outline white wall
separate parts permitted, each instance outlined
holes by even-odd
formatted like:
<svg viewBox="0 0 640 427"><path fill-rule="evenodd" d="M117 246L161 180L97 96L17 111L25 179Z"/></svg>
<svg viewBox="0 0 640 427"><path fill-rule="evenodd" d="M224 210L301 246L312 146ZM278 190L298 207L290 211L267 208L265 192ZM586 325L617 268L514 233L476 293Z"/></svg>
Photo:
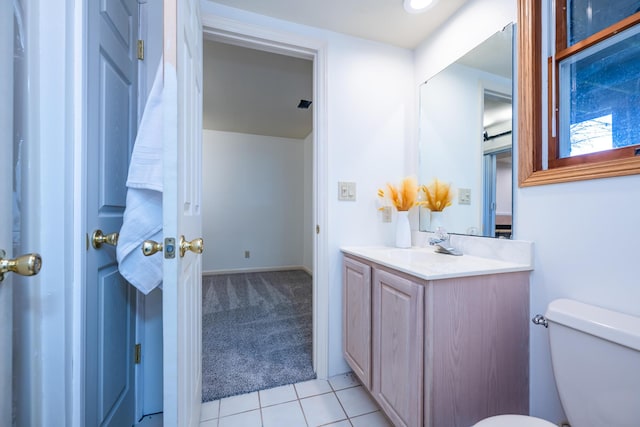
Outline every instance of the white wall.
<svg viewBox="0 0 640 427"><path fill-rule="evenodd" d="M525 188L514 188L514 232L517 239L534 241L535 269L531 276L531 314L544 313L549 302L556 298L566 297L640 316L640 288L637 284L637 255L640 249L640 232L637 226L637 214L640 197L640 176L613 178ZM515 20L516 3L511 0L476 1L463 8L450 23L416 51L416 68L419 81L456 59L473 45L499 29L510 20ZM530 413L557 423L564 419L551 367L547 329L531 325L530 354Z"/></svg>
<svg viewBox="0 0 640 427"><path fill-rule="evenodd" d="M329 69L329 181L328 208L329 212L330 302L330 374L335 374L349 369L341 355L342 323L341 317L342 259L339 247L345 245L394 244L394 224L382 224L377 209L377 190L387 182L398 182L404 175L409 161L406 157L405 149L415 138L415 104L416 90L412 84L413 72L411 52L353 38L336 36L330 46ZM353 181L357 183L357 202L341 202L337 200L337 181Z"/></svg>
<svg viewBox="0 0 640 427"><path fill-rule="evenodd" d="M305 209L308 197L304 183L310 180L305 175L311 175L311 163L306 164L310 159L305 156L305 140L254 135L208 130L203 130L203 235L208 247L203 254L203 271L207 272L289 267L301 267L304 262L304 239ZM245 251L250 251L250 258L244 258Z"/></svg>
<svg viewBox="0 0 640 427"><path fill-rule="evenodd" d="M531 314L544 313L549 302L560 297L569 298L638 316L640 316L640 289L638 285L637 256L640 249L640 232L638 228L638 204L640 200L640 175L625 177L603 179L519 189L518 194L518 208L515 225L520 239L535 241L535 269L531 277ZM557 395L549 358L548 335L544 328L532 326L531 331L530 377L531 381L531 412L556 422L563 418Z"/></svg>
<svg viewBox="0 0 640 427"><path fill-rule="evenodd" d="M330 193L318 195L328 199L327 230L320 230L328 235L328 254L320 254L329 258L328 283L318 283L329 289L329 376L350 370L342 357L341 332L341 272L342 258L339 248L344 245L393 243L393 224L381 224L376 208L376 190L387 181L398 181L413 164L406 151L415 138L415 94L412 51L382 44L245 12L206 1L202 1L203 15L212 14L260 27L266 31L285 31L295 36L313 38L327 44L326 70L328 106L319 106L314 103L314 108L326 108L328 115L326 125L328 161L328 169L325 173ZM357 185L357 200L353 202L337 202L337 181L354 181Z"/></svg>

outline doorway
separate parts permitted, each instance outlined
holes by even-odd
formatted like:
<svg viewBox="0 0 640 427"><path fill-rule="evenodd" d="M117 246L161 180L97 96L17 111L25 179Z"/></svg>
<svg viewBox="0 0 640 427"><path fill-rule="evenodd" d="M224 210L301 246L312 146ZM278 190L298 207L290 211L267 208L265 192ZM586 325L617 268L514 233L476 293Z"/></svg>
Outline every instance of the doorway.
<svg viewBox="0 0 640 427"><path fill-rule="evenodd" d="M204 43L203 176L203 237L209 244L203 258L203 402L315 378L312 366L312 326L313 228L312 224L313 132L313 60L205 39Z"/></svg>
<svg viewBox="0 0 640 427"><path fill-rule="evenodd" d="M328 375L328 287L329 276L328 261L328 242L326 230L327 218L327 185L326 121L327 117L326 106L326 48L322 41L294 36L284 32L270 31L267 38L262 30L252 25L233 22L213 16L203 16L203 30L205 39L311 60L313 64L313 90L312 99L313 131L311 135L312 181L311 213L308 217L312 219L310 225L312 236L312 258L311 263L313 274L312 292L313 308L313 367L318 378L326 379Z"/></svg>
<svg viewBox="0 0 640 427"><path fill-rule="evenodd" d="M512 99L510 95L491 90L485 89L483 95L483 130L482 141L483 163L483 195L482 220L484 236L504 238L511 238L512 232L512 183L513 179L512 156L513 137L512 132Z"/></svg>

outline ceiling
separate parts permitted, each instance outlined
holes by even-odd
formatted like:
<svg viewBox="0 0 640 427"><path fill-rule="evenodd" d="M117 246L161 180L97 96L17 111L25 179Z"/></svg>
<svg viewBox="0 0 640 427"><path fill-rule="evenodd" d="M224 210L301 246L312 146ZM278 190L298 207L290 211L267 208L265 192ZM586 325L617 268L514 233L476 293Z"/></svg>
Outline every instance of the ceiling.
<svg viewBox="0 0 640 427"><path fill-rule="evenodd" d="M203 123L205 128L233 132L302 139L311 132L313 103L309 110L301 110L296 107L301 99L312 100L313 65L312 61L204 40L204 112ZM329 30L409 49L413 49L460 8L468 0L440 0L426 12L421 14L410 14L405 11L401 0L215 0L216 3L284 20Z"/></svg>
<svg viewBox="0 0 640 427"><path fill-rule="evenodd" d="M203 124L204 128L222 131L289 138L304 139L312 132L312 106L308 109L300 109L296 107L302 99L312 101L313 66L312 61L211 41L205 39L203 56L204 66L204 103Z"/></svg>
<svg viewBox="0 0 640 427"><path fill-rule="evenodd" d="M403 9L403 0L215 0L216 3L284 20L381 42L404 48L413 49L461 7L468 0L440 0L425 12L418 14L409 14Z"/></svg>

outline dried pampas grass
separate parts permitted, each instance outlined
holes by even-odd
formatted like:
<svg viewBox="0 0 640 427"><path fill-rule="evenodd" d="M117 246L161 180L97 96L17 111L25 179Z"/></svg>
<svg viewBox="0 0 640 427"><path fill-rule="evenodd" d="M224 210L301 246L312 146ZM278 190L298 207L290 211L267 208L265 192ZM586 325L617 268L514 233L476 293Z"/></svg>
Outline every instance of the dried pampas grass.
<svg viewBox="0 0 640 427"><path fill-rule="evenodd" d="M388 199L393 206L399 211L407 211L411 208L417 205L417 201L419 188L416 178L411 176L403 179L399 187L397 187L392 184L388 183L386 187L387 191L380 189L378 191L378 196L384 199Z"/></svg>
<svg viewBox="0 0 640 427"><path fill-rule="evenodd" d="M427 186L425 185L420 186L420 191L424 192L425 196L425 200L419 203L421 205L433 211L442 211L447 207L452 205L452 202L454 195L449 183L443 183L436 178L432 183Z"/></svg>

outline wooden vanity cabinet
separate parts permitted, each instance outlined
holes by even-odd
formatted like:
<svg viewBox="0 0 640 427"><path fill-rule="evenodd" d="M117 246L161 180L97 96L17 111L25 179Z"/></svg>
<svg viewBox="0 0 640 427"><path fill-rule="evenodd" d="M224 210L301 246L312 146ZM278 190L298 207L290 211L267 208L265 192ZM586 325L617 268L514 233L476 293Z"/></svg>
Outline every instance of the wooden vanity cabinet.
<svg viewBox="0 0 640 427"><path fill-rule="evenodd" d="M345 258L343 264L343 354L349 365L365 387L371 389L371 330L372 326L371 319L371 266L351 258Z"/></svg>
<svg viewBox="0 0 640 427"><path fill-rule="evenodd" d="M345 359L395 426L468 427L482 419L499 414L528 414L529 272L516 272L433 280L425 280L349 255L344 255L343 344Z"/></svg>
<svg viewBox="0 0 640 427"><path fill-rule="evenodd" d="M371 393L395 426L420 426L422 418L424 325L424 287L405 277L402 277L385 270L373 269L372 292L372 382Z"/></svg>

